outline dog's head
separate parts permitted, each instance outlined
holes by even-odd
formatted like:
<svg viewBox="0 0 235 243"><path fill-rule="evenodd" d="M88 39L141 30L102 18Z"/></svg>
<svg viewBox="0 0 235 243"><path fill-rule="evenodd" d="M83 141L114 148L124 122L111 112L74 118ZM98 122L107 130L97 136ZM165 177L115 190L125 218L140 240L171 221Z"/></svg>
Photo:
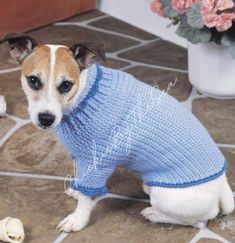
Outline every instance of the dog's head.
<svg viewBox="0 0 235 243"><path fill-rule="evenodd" d="M3 41L8 41L11 53L14 58L16 58L21 65L21 83L28 100L28 108L31 120L38 127L45 129L54 128L60 123L65 109L73 105L85 84L86 78L86 71L95 61L97 56L105 59L103 43L79 43L70 48L66 46L56 45L38 45L36 41L32 38L23 34L14 34L7 34L4 39L0 41L0 45Z"/></svg>

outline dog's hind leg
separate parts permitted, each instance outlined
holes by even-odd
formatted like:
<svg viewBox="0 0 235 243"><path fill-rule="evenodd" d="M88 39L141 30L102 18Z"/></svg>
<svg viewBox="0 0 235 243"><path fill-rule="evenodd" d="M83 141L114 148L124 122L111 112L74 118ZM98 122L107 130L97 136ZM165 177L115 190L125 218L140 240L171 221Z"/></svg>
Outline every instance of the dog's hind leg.
<svg viewBox="0 0 235 243"><path fill-rule="evenodd" d="M153 207L147 207L141 211L141 214L145 217L143 218L147 219L153 223L165 223L174 224L185 225L189 225L185 223L166 214L161 212L156 208L152 206Z"/></svg>
<svg viewBox="0 0 235 243"><path fill-rule="evenodd" d="M197 227L203 227L207 221L212 219L216 217L221 209L223 213L229 213L233 210L234 204L231 191L227 183L225 174L215 179L205 183L189 187L183 188L168 188L160 187L156 186L150 187L150 202L152 207L146 209L142 211L142 214L151 221L154 222L168 223L186 225Z"/></svg>
<svg viewBox="0 0 235 243"><path fill-rule="evenodd" d="M220 200L219 198L221 214L225 214L226 215L231 213L234 209L234 198L233 193L231 189L228 184L227 179L228 178L224 177L223 187L221 191Z"/></svg>
<svg viewBox="0 0 235 243"><path fill-rule="evenodd" d="M200 222L191 225L178 219L174 218L171 216L164 213L163 213L156 208L154 207L147 207L141 211L141 213L144 217L144 218L149 220L150 222L155 223L165 223L181 225L187 226L191 226L199 228L203 228L206 226L207 222Z"/></svg>

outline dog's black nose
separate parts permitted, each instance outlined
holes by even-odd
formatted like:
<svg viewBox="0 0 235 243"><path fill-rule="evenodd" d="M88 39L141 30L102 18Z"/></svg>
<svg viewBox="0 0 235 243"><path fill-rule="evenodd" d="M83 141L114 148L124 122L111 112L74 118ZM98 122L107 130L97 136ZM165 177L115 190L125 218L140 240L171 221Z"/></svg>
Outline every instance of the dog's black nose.
<svg viewBox="0 0 235 243"><path fill-rule="evenodd" d="M38 117L40 125L47 127L51 126L54 122L55 120L55 116L53 114L49 113L39 113Z"/></svg>

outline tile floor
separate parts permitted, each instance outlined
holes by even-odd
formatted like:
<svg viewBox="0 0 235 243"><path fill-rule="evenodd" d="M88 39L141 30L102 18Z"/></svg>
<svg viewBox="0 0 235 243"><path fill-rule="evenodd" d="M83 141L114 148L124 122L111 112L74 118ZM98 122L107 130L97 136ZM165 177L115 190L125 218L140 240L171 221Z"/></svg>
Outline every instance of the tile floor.
<svg viewBox="0 0 235 243"><path fill-rule="evenodd" d="M148 200L142 190L141 181L137 175L123 169L118 169L110 179L108 185L110 193L107 198L102 200L93 212L91 220L87 228L80 232L68 234L59 232L54 228L60 220L75 208L76 202L63 194L65 185L64 180L67 175L73 175L73 162L68 154L62 146L58 144L53 134L40 131L33 127L28 119L25 97L20 87L19 74L19 68L9 55L5 45L1 45L0 50L0 94L5 95L8 107L7 113L0 118L0 219L8 216L19 217L24 222L26 235L25 242L41 243L50 242L63 242L67 243L88 242L147 242L174 243L191 242L235 242L235 213L229 216L211 221L206 229L198 230L193 228L159 224L155 225L144 220L139 213L148 204ZM29 32L41 43L55 43L68 45L85 40L100 40L105 42L108 60L104 65L127 71L147 83L154 86L158 85L162 89L166 89L169 83L177 80L176 85L168 92L184 103L202 121L229 161L228 175L231 186L235 192L235 100L217 100L204 97L196 92L188 82L187 69L187 51L184 49L102 13L98 11L92 11L58 23Z"/></svg>

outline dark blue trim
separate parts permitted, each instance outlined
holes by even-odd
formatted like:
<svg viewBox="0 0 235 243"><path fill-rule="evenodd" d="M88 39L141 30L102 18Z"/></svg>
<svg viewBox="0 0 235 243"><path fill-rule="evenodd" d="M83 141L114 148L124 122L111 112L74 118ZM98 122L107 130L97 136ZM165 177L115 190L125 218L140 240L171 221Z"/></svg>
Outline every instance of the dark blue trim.
<svg viewBox="0 0 235 243"><path fill-rule="evenodd" d="M69 116L73 113L79 112L84 109L87 104L88 100L95 96L95 95L98 91L99 87L99 82L102 78L103 77L103 73L98 63L96 63L91 66L89 71L88 72L87 83L85 88L81 94L79 96L76 102L76 104L67 110L64 111L63 117L63 121L67 121L69 120ZM94 73L94 77L93 75Z"/></svg>
<svg viewBox="0 0 235 243"><path fill-rule="evenodd" d="M157 181L151 182L144 183L147 185L150 186L156 186L168 188L184 188L197 185L202 184L215 179L222 175L225 171L227 168L227 160L225 160L225 162L221 170L217 173L208 177L194 181L190 182L174 184L158 182Z"/></svg>
<svg viewBox="0 0 235 243"><path fill-rule="evenodd" d="M97 64L93 64L96 66L96 72L97 72L96 76L95 81L92 86L88 93L84 99L78 106L79 111L83 110L87 104L88 100L89 100L94 97L97 92L98 92L99 86L99 82L102 78L103 74L99 64L95 63Z"/></svg>
<svg viewBox="0 0 235 243"><path fill-rule="evenodd" d="M105 186L101 188L89 188L78 185L78 183L74 180L73 180L70 185L70 186L73 190L78 191L84 194L85 195L90 197L95 196L99 196L107 193L107 189L106 186Z"/></svg>

